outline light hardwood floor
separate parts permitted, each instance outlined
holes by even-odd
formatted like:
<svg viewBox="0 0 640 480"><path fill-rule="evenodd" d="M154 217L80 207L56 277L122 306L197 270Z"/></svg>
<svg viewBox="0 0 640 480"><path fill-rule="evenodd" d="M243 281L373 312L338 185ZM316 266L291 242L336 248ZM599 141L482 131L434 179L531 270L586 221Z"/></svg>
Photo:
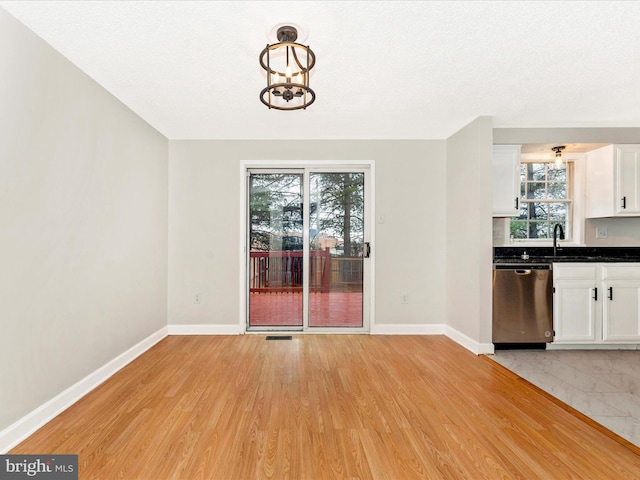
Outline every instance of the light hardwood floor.
<svg viewBox="0 0 640 480"><path fill-rule="evenodd" d="M236 336L169 336L15 448L10 453L78 453L80 479L221 479L225 480L259 478L322 479L337 478L360 479L635 479L640 478L640 451L488 358L475 356L444 336L297 335L291 340L266 341L263 335Z"/></svg>
<svg viewBox="0 0 640 480"><path fill-rule="evenodd" d="M584 414L596 422L611 430L640 448L640 351L636 350L502 350L489 357L523 378Z"/></svg>

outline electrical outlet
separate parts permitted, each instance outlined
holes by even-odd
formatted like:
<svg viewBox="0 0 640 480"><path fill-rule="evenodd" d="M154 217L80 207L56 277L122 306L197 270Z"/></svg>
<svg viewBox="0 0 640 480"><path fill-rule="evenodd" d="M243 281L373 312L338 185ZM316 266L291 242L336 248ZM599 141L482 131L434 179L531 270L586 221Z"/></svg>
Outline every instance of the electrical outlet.
<svg viewBox="0 0 640 480"><path fill-rule="evenodd" d="M200 293L196 293L194 296L194 304L200 304L202 299Z"/></svg>
<svg viewBox="0 0 640 480"><path fill-rule="evenodd" d="M408 304L409 302L408 292L407 294L406 292L401 294L401 303L404 304Z"/></svg>
<svg viewBox="0 0 640 480"><path fill-rule="evenodd" d="M596 227L596 238L600 239L604 239L608 238L608 231L606 227L599 226L601 227Z"/></svg>

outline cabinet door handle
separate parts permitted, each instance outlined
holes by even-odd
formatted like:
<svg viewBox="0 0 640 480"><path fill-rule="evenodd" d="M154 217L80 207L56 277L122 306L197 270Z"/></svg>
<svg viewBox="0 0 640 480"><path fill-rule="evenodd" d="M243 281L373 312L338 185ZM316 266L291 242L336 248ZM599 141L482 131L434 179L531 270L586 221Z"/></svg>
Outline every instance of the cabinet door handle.
<svg viewBox="0 0 640 480"><path fill-rule="evenodd" d="M592 299L593 298L596 302L597 300L597 290L598 290L596 286L593 290L594 291Z"/></svg>
<svg viewBox="0 0 640 480"><path fill-rule="evenodd" d="M622 198L622 209L626 209L626 196L625 196L623 197Z"/></svg>
<svg viewBox="0 0 640 480"><path fill-rule="evenodd" d="M608 296L609 300L613 300L613 287L609 287L608 289L609 293Z"/></svg>
<svg viewBox="0 0 640 480"><path fill-rule="evenodd" d="M515 199L515 209L518 210L519 208L519 199L517 196Z"/></svg>

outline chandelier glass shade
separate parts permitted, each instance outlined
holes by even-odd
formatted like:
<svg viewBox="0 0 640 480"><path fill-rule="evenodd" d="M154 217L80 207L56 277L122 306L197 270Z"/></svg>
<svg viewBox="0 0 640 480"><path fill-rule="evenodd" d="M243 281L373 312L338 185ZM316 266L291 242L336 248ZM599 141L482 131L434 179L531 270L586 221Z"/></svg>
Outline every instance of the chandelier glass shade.
<svg viewBox="0 0 640 480"><path fill-rule="evenodd" d="M562 152L565 148L565 146L557 146L552 148L552 149L555 153L555 168L562 168L563 166Z"/></svg>
<svg viewBox="0 0 640 480"><path fill-rule="evenodd" d="M260 55L260 65L267 73L267 86L260 92L260 99L269 109L288 110L305 109L315 101L316 96L314 91L309 86L309 75L316 62L315 54L309 47L295 42L298 35L296 28L291 26L282 26L277 31L278 43L267 45Z"/></svg>

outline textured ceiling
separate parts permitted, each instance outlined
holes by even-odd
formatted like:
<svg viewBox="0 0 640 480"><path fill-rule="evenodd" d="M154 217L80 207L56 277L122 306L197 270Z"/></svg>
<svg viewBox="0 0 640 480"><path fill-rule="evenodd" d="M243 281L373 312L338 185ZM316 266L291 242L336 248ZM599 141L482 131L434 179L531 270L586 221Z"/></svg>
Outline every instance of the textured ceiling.
<svg viewBox="0 0 640 480"><path fill-rule="evenodd" d="M640 2L571 1L567 2L359 1L2 1L0 5L170 139L433 139L446 138L480 115L493 116L494 127L639 127L640 119ZM310 81L318 100L305 111L282 112L267 109L258 99L266 80L257 60L274 26L291 21L303 27L318 62Z"/></svg>

